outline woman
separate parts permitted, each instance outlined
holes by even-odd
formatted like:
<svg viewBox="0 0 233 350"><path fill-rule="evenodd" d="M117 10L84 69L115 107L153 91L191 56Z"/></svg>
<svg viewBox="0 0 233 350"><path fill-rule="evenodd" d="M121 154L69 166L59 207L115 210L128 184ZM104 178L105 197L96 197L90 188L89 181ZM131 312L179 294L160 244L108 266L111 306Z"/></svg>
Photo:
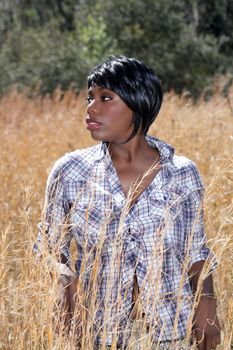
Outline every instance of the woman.
<svg viewBox="0 0 233 350"><path fill-rule="evenodd" d="M77 247L76 273L79 289L86 293L85 308L93 311L93 347L100 346L126 348L127 344L133 349L140 349L139 324L147 338L144 343L162 349L189 349L190 324L199 350L214 350L220 341L219 321L217 317L211 272L214 267L211 253L206 246L203 222L203 185L194 163L185 157L175 156L173 147L157 139L147 135L148 129L158 114L162 103L162 91L160 83L152 69L139 60L122 56L113 56L92 70L88 78L88 91L86 125L93 139L101 142L96 146L76 151L66 155L57 161L49 176L46 193L46 212L45 225L41 225L41 231L36 246L41 242L44 227L50 251L59 250L62 283L66 285L72 284L72 291L66 298L67 309L72 311L74 307L75 280L72 276L69 250L71 239L75 240ZM80 307L80 298L75 301Z"/></svg>

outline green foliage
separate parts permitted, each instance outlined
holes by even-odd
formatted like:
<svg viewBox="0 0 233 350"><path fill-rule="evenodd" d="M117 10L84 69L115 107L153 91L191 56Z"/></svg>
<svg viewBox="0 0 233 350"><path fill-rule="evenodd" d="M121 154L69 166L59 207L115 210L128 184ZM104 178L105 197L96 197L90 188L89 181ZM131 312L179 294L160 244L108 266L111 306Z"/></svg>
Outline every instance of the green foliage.
<svg viewBox="0 0 233 350"><path fill-rule="evenodd" d="M129 0L126 2L123 0L104 0L102 3L102 14L105 9L105 21L107 25L109 36L113 37L115 32L120 34L117 36L119 50L127 55L131 55L139 57L152 66L161 78L165 91L172 88L179 92L186 88L195 98L211 80L215 73L219 68L221 64L221 56L218 51L218 45L216 37L206 34L197 34L193 16L192 14L188 21L185 10L189 12L194 10L192 6L186 3L186 9L184 3L172 0L148 0L144 2L140 0Z"/></svg>
<svg viewBox="0 0 233 350"><path fill-rule="evenodd" d="M77 89L84 87L88 71L105 57L111 54L124 54L142 59L153 67L161 79L165 90L174 89L179 92L186 88L195 98L207 87L217 73L232 72L232 65L233 41L232 37L233 25L232 19L233 13L233 2L229 0L217 1L185 0L96 0L42 0L38 2L31 0L1 0L0 5L0 64L2 68L0 72L0 92L4 92L11 84L16 84L20 87L29 86L33 88L40 84L40 90L42 94L53 92L58 84L65 90L71 86Z"/></svg>
<svg viewBox="0 0 233 350"><path fill-rule="evenodd" d="M0 88L3 92L6 87L17 82L19 87L30 86L33 88L40 84L40 92L43 94L52 92L59 84L63 90L68 89L71 83L75 89L84 86L87 72L89 68L85 61L81 57L81 50L80 45L74 33L62 33L56 28L56 24L52 22L45 26L39 31L37 29L29 28L23 31L19 34L17 30L9 33L6 42L2 46L0 56L0 61L4 69L0 71Z"/></svg>
<svg viewBox="0 0 233 350"><path fill-rule="evenodd" d="M106 24L101 16L96 18L89 14L86 19L85 25L79 26L79 40L82 44L83 48L82 52L83 58L87 63L90 68L97 64L104 57L114 52L117 47L117 41L113 38L109 37L106 30Z"/></svg>

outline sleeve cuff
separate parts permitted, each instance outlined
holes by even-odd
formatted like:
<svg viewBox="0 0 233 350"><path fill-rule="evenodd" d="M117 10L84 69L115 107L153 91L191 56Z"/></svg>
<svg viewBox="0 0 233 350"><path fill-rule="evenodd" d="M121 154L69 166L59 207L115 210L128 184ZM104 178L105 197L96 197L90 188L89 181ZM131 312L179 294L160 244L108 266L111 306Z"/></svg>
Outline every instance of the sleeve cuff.
<svg viewBox="0 0 233 350"><path fill-rule="evenodd" d="M208 273L212 273L217 267L217 262L215 256L210 250L210 249L206 247L207 248L203 248L197 252L194 250L190 255L189 264L190 268L194 263L201 261L207 261L207 267Z"/></svg>

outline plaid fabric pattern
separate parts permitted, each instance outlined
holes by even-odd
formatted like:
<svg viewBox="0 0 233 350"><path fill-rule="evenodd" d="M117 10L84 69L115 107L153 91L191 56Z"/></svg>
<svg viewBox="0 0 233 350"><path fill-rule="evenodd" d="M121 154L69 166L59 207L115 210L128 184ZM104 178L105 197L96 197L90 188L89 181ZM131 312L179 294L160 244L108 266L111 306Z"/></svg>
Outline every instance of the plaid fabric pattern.
<svg viewBox="0 0 233 350"><path fill-rule="evenodd" d="M197 349L186 344L185 342L180 341L178 342L173 343L155 344L149 347L144 345L142 347L140 344L136 344L128 350L193 350ZM111 346L108 346L103 349L102 345L98 345L94 347L94 350L111 350Z"/></svg>
<svg viewBox="0 0 233 350"><path fill-rule="evenodd" d="M67 154L56 162L48 178L45 205L45 219L39 225L39 235L34 247L36 251L40 251L43 240L43 230L45 230L49 248L53 250L57 243L61 243L60 251L69 259L71 239L76 241L77 249L76 276L82 276L85 285L90 287L90 280L97 251L101 255L98 272L98 309L96 315L96 328L101 327L103 322L106 302L111 311L108 324L109 334L106 339L106 345L110 345L115 335L113 329L117 321L119 329L125 330L132 307L133 277L136 273L140 294L140 305L147 320L153 327L155 340L166 341L185 338L192 307L192 292L187 276L187 268L197 261L210 259L211 255L206 243L203 221L203 185L198 171L194 163L185 157L176 156L171 146L151 136L145 136L149 145L158 149L161 161L161 170L130 209L126 204L126 199L108 151L107 143L103 143ZM85 262L85 270L82 269L83 257L88 251L88 258ZM96 343L101 343L100 336L96 336Z"/></svg>

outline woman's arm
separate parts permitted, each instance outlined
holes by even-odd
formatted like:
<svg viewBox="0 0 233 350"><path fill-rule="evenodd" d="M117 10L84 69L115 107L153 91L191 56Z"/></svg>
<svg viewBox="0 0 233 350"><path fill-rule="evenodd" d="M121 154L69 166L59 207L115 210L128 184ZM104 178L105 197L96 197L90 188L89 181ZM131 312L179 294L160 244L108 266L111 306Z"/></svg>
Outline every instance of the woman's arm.
<svg viewBox="0 0 233 350"><path fill-rule="evenodd" d="M63 314L63 318L62 320L69 329L71 319L73 315L75 304L75 300L77 288L77 279L75 274L70 268L70 244L72 238L69 227L69 217L70 209L67 201L64 180L62 174L62 167L58 161L53 168L49 175L47 182L45 197L44 213L41 222L38 226L38 235L36 243L34 245L34 250L37 256L43 256L46 260L52 275L54 272L58 279L59 286L58 295L56 303L56 310L59 311L58 316L61 319L59 315Z"/></svg>
<svg viewBox="0 0 233 350"><path fill-rule="evenodd" d="M42 255L49 256L50 254L55 258L57 262L70 266L70 244L72 239L69 228L69 216L70 210L68 202L66 199L65 183L63 173L63 162L60 160L55 163L48 177L45 194L44 208L41 221L38 225L38 236L34 246L34 251L38 256Z"/></svg>
<svg viewBox="0 0 233 350"><path fill-rule="evenodd" d="M194 334L198 345L198 350L207 350L216 349L217 345L220 344L220 327L218 318L217 313L217 307L216 300L214 296L214 292L212 275L211 274L206 278L205 278L200 289L201 294L198 305L195 310L193 322L193 328ZM199 261L192 265L188 272L190 279L190 281L194 294L197 292L199 285L201 272L204 266L205 261Z"/></svg>
<svg viewBox="0 0 233 350"><path fill-rule="evenodd" d="M193 163L190 172L190 177L191 181L189 183L190 193L185 200L183 204L183 211L185 227L184 250L184 255L188 262L188 274L193 292L197 297L196 299L198 303L195 309L193 321L193 330L198 345L198 350L208 350L215 349L220 342L220 328L216 310L216 301L214 294L213 282L211 273L216 268L216 262L214 256L206 244L206 236L204 224L204 187L199 172Z"/></svg>

